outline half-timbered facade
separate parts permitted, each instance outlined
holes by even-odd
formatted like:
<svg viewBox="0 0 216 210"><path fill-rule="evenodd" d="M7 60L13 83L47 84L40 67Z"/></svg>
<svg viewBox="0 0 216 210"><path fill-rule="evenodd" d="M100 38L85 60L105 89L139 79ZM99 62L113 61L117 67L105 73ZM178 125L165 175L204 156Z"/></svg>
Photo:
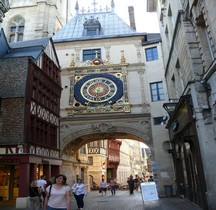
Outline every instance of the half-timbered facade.
<svg viewBox="0 0 216 210"><path fill-rule="evenodd" d="M40 39L32 41L20 42L8 45L3 32L1 30L0 45L4 47L0 49L0 135L0 172L1 194L5 200L16 198L21 199L22 204L22 199L28 197L29 193L29 185L32 180L39 178L40 175L44 174L49 177L59 172L61 163L59 148L59 108L61 92L60 69L58 61L51 38Z"/></svg>

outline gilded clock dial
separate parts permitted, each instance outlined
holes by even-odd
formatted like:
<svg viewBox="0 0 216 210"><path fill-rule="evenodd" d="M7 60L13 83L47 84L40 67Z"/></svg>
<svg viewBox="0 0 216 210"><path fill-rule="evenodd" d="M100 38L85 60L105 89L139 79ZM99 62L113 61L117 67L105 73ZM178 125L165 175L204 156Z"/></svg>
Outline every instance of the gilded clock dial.
<svg viewBox="0 0 216 210"><path fill-rule="evenodd" d="M110 74L90 74L92 75L87 75L77 81L74 87L74 95L75 99L83 105L100 104L112 104L114 103L122 97L123 93L123 84L122 80Z"/></svg>
<svg viewBox="0 0 216 210"><path fill-rule="evenodd" d="M107 101L113 97L116 94L117 88L116 84L111 80L106 78L102 78L98 77L99 78L93 78L87 81L82 85L81 92L82 96L87 100L91 102L103 102Z"/></svg>

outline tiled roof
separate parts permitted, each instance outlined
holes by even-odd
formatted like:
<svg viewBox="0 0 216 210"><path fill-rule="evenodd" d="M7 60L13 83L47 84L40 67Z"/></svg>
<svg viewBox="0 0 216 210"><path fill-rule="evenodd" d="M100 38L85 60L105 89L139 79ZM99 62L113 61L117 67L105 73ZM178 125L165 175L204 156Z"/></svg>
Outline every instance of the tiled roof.
<svg viewBox="0 0 216 210"><path fill-rule="evenodd" d="M100 12L96 13L90 13L78 14L74 17L58 32L53 36L53 41L55 42L79 40L99 39L112 37L116 37L120 36L120 37L136 35L143 35L143 33L138 33L126 23L114 12ZM86 20L91 18L95 18L94 19L99 21L101 25L101 31L100 35L86 36L83 35L84 30L84 26L83 25Z"/></svg>

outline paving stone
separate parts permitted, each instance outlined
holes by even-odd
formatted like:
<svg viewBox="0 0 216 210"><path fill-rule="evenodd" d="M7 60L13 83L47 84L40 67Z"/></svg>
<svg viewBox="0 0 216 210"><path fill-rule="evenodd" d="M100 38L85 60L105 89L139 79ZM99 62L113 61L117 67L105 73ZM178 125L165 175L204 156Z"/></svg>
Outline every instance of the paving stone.
<svg viewBox="0 0 216 210"><path fill-rule="evenodd" d="M135 191L133 195L130 195L128 191L118 191L116 192L116 196L112 196L110 192L111 191L108 191L106 196L103 196L96 191L91 191L84 199L84 204L85 202L84 210L202 210L193 204L183 199L177 197L163 198L158 199L160 200L154 201L148 201L144 202L142 199L141 193ZM15 202L6 202L0 201L0 209L5 210L15 210ZM71 210L77 210L76 200L75 202L74 196L72 196L72 206ZM25 210L23 209L18 209L21 210Z"/></svg>

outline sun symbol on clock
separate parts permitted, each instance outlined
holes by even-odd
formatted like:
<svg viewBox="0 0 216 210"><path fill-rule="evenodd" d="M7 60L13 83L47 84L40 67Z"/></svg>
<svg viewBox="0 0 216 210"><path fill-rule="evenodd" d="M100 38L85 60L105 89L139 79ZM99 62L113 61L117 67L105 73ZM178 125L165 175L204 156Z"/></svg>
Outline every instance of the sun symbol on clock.
<svg viewBox="0 0 216 210"><path fill-rule="evenodd" d="M99 83L95 83L90 86L89 87L88 91L90 95L94 96L95 97L99 97L106 96L110 91L110 90L109 86L103 83L97 82Z"/></svg>

